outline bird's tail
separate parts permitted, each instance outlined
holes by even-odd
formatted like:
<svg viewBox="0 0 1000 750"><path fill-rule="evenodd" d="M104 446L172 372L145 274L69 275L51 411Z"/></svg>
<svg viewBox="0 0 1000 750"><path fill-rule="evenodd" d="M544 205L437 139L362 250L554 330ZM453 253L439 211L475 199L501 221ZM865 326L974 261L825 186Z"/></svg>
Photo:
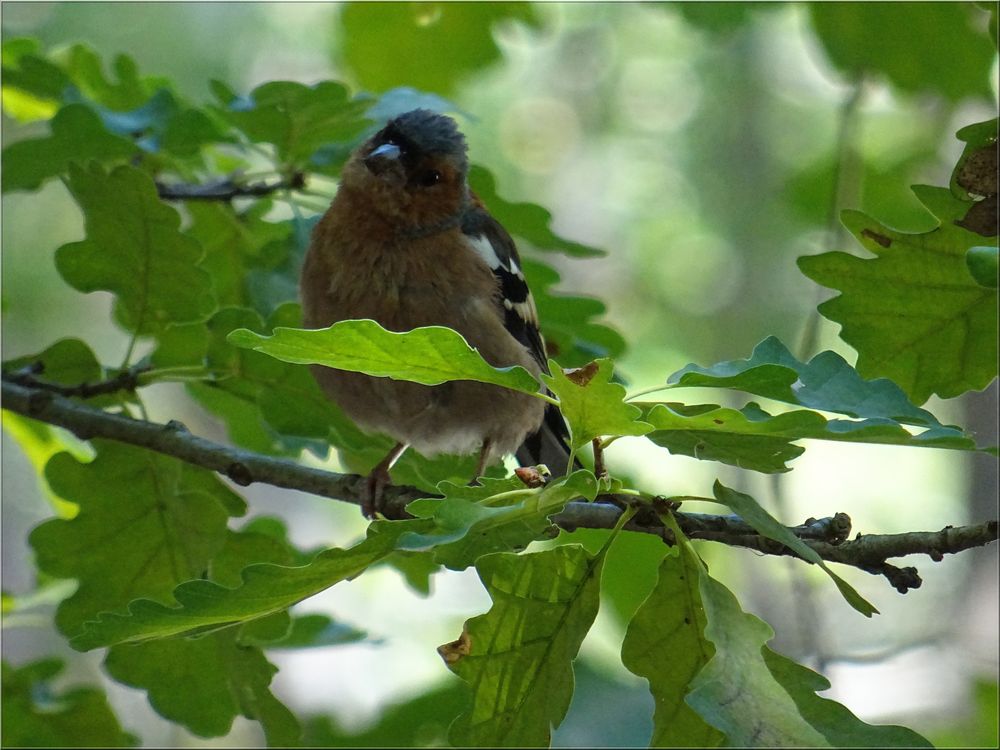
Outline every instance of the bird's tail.
<svg viewBox="0 0 1000 750"><path fill-rule="evenodd" d="M543 463L549 470L553 478L563 476L569 467L570 450L568 445L569 433L561 414L555 405L547 404L545 411L543 421L538 430L527 437L516 453L517 460L523 466L532 466ZM575 459L573 469L583 468Z"/></svg>

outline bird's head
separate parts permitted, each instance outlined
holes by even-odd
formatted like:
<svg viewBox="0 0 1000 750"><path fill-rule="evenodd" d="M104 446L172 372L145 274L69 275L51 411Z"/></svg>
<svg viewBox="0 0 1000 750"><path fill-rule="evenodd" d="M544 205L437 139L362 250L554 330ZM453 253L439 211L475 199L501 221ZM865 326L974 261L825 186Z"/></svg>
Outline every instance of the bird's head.
<svg viewBox="0 0 1000 750"><path fill-rule="evenodd" d="M466 141L452 118L423 109L417 109L394 118L355 151L342 173L342 187L364 192L372 209L398 226L416 231L436 226L460 214L468 204L469 194L467 183L468 162Z"/></svg>

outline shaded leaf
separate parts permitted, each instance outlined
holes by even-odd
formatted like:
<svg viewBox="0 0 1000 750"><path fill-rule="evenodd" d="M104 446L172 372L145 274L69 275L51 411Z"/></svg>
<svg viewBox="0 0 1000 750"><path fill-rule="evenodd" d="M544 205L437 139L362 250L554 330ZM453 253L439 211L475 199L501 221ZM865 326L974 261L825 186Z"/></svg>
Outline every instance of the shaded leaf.
<svg viewBox="0 0 1000 750"><path fill-rule="evenodd" d="M122 444L95 440L96 456L91 463L81 464L68 453L59 453L48 462L44 475L56 494L80 505L79 514L71 520L52 519L35 528L29 538L40 570L55 577L78 579L79 587L71 597L62 602L56 614L56 625L66 635L79 631L83 622L99 613L123 609L130 599L144 595L170 602L170 592L181 579L198 577L206 570L209 560L225 544L227 516L244 512L243 501L226 488L214 475L171 458Z"/></svg>
<svg viewBox="0 0 1000 750"><path fill-rule="evenodd" d="M61 275L73 287L84 292L107 290L116 294L116 316L130 330L140 333L156 332L169 324L204 320L215 308L209 275L195 266L202 254L202 248L193 240L179 232L180 218L176 211L160 201L151 178L139 169L122 166L108 174L96 163L85 169L72 164L68 186L85 215L87 239L64 245L57 251L56 264Z"/></svg>
<svg viewBox="0 0 1000 750"><path fill-rule="evenodd" d="M897 87L906 92L935 91L953 100L969 96L990 97L989 73L995 50L989 37L974 27L974 14L965 5L940 3L899 6L883 3L843 3L811 2L809 8L813 27L831 62L852 79L862 74L875 72L885 76Z"/></svg>
<svg viewBox="0 0 1000 750"><path fill-rule="evenodd" d="M104 664L109 674L118 682L147 691L150 704L164 718L182 725L195 734L206 738L227 735L236 716L242 715L261 723L270 746L283 747L297 744L300 732L296 718L268 689L277 668L269 663L259 649L237 643L235 631L225 631L197 639L162 640L133 645L116 646L109 651Z"/></svg>
<svg viewBox="0 0 1000 750"><path fill-rule="evenodd" d="M999 252L997 247L987 247L977 246L969 249L966 260L970 273L979 285L988 288L996 289L998 285L998 256Z"/></svg>
<svg viewBox="0 0 1000 750"><path fill-rule="evenodd" d="M256 646L270 650L279 649L283 650L317 648L347 644L366 640L368 636L366 632L347 624L334 621L328 616L320 614L307 614L291 618L286 627L277 636L259 631L251 631L250 628L263 620L252 621L241 629L239 640L241 644Z"/></svg>
<svg viewBox="0 0 1000 750"><path fill-rule="evenodd" d="M595 361L596 370L589 379L582 383L574 382L574 372L564 372L555 362L549 361L550 375L542 375L543 380L559 401L561 411L569 425L572 446L575 450L587 444L595 438L607 435L643 435L651 430L652 426L640 420L642 413L638 407L624 403L625 389L620 385L611 382L613 363L608 358Z"/></svg>
<svg viewBox="0 0 1000 750"><path fill-rule="evenodd" d="M515 20L537 26L535 10L527 3L498 2L481 4L474 3L401 4L397 3L351 3L344 6L340 19L342 35L334 50L341 63L351 70L361 86L369 90L379 92L401 85L408 85L424 91L449 94L464 77L500 59L500 51L493 37L493 26L501 21Z"/></svg>
<svg viewBox="0 0 1000 750"><path fill-rule="evenodd" d="M868 617L880 612L868 602L849 584L833 572L819 554L768 513L750 496L725 487L717 479L712 489L716 500L731 509L763 536L781 543L796 552L800 557L821 567L832 579L846 600L854 609Z"/></svg>
<svg viewBox="0 0 1000 750"><path fill-rule="evenodd" d="M139 740L133 735L124 731L112 710L103 691L95 687L75 687L56 694L50 683L63 671L63 662L58 659L44 659L15 668L5 661L2 666L2 745L6 747L136 747Z"/></svg>
<svg viewBox="0 0 1000 750"><path fill-rule="evenodd" d="M845 706L815 694L827 690L832 686L826 678L776 652L765 646L762 652L768 668L774 677L792 697L803 717L836 747L932 747L931 743L914 731L904 727L889 725L870 725L860 720Z"/></svg>
<svg viewBox="0 0 1000 750"><path fill-rule="evenodd" d="M285 328L276 328L271 336L264 337L247 330L233 331L227 338L233 345L262 352L283 361L301 364L319 364L340 369L432 385L454 380L471 380L499 385L526 393L537 393L539 383L523 368L518 366L501 368L491 366L456 331L438 326L421 327L405 333L388 331L372 320L344 320L324 329L313 330Z"/></svg>
<svg viewBox="0 0 1000 750"><path fill-rule="evenodd" d="M967 203L954 198L947 189L916 185L913 192L942 222L935 230L917 235L894 231L859 212L847 211L841 216L845 225L876 258L864 259L837 251L797 259L803 272L818 283L839 290L842 294L818 306L822 315L842 325L841 337L859 352L857 370L865 377L890 377L919 404L935 393L946 399L970 390L983 388L997 375L997 291L977 284L966 263L968 248L985 244L982 237L952 223L964 213Z"/></svg>
<svg viewBox="0 0 1000 750"><path fill-rule="evenodd" d="M914 405L896 383L883 378L867 381L839 355L831 351L821 352L806 364L796 359L780 340L772 335L757 345L749 359L727 361L705 368L690 364L670 376L668 382L681 386L732 388L787 403L844 414L856 418L882 418L924 427L942 427L939 421L929 412Z"/></svg>
<svg viewBox="0 0 1000 750"><path fill-rule="evenodd" d="M189 580L173 589L173 596L180 606L169 607L148 599L138 599L129 604L127 616L107 613L86 624L81 634L70 641L77 650L86 650L120 643L145 641L183 634L188 635L218 630L276 613L345 579L356 576L394 550L397 538L404 532L426 528L427 521L405 521L401 522L377 522L370 525L367 539L348 549L332 548L321 553L306 566L290 567L265 563L249 565L242 572L242 583L236 587L225 587L208 580Z"/></svg>
<svg viewBox="0 0 1000 750"><path fill-rule="evenodd" d="M714 654L714 647L703 636L706 620L699 590L700 571L691 549L686 546L670 550L659 566L659 577L656 586L629 623L621 651L622 664L632 672L647 679L655 701L654 724L650 747L717 747L723 738L717 730L704 722L684 700L691 682Z"/></svg>
<svg viewBox="0 0 1000 750"><path fill-rule="evenodd" d="M975 442L957 427L931 427L915 435L894 420L883 418L855 420L837 419L829 420L818 412L798 410L772 415L752 402L738 411L713 404L691 405L669 403L643 404L643 419L656 429L645 437L677 454L686 455L703 460L711 460L767 473L789 471L786 462L798 456L805 450L792 442L805 438L847 442L972 450L978 450Z"/></svg>
<svg viewBox="0 0 1000 750"><path fill-rule="evenodd" d="M4 192L15 190L32 190L39 187L45 180L66 173L72 161L98 160L104 162L123 161L139 152L137 146L128 140L107 132L98 116L87 107L80 104L69 104L58 111L50 122L51 136L15 142L2 151L2 182Z"/></svg>
<svg viewBox="0 0 1000 750"><path fill-rule="evenodd" d="M497 553L480 558L476 568L494 603L489 612L467 621L460 640L438 648L450 669L471 685L473 691L472 706L453 723L449 738L455 746L548 746L552 727L560 723L568 710L573 688L572 662L597 613L603 552L593 557L578 545L567 545L532 554Z"/></svg>
<svg viewBox="0 0 1000 750"><path fill-rule="evenodd" d="M368 123L365 113L371 103L370 99L351 98L346 87L334 81L323 81L311 86L291 81L271 81L258 86L246 98L233 96L232 92L216 85L215 94L225 106L218 112L230 123L241 130L253 142L274 144L278 158L284 163L300 164L322 145L332 142L352 141Z"/></svg>

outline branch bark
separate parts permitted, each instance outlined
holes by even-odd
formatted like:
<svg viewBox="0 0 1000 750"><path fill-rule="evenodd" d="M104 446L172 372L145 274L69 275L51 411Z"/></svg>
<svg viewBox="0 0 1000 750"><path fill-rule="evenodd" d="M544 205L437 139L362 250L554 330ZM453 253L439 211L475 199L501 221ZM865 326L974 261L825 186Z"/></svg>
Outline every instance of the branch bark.
<svg viewBox="0 0 1000 750"><path fill-rule="evenodd" d="M220 444L193 435L178 421L164 424L135 419L79 403L50 390L24 384L5 373L2 384L2 408L68 430L82 439L103 438L146 448L221 474L242 486L258 482L360 505L365 492L365 476L338 474ZM921 580L914 567L898 568L885 561L892 558L924 553L937 562L944 556L997 541L997 521L961 527L947 527L937 532L912 532L888 535L860 535L846 542L852 526L848 515L839 513L827 518L811 519L789 530L818 552L822 559L852 566L876 575L884 575L900 593L920 586ZM753 549L769 555L797 555L782 544L760 535L739 516L690 513L676 510L677 503L665 500L687 537ZM624 496L605 496L594 502L572 501L551 521L568 532L578 528L613 529L625 505L635 499ZM406 504L429 493L413 487L392 486L386 489L385 516L394 519L407 518ZM632 531L655 534L670 545L674 541L655 510L645 505L624 528Z"/></svg>
<svg viewBox="0 0 1000 750"><path fill-rule="evenodd" d="M256 183L242 184L228 178L204 184L175 183L171 184L156 182L156 186L159 197L164 200L173 201L195 200L206 201L220 201L227 202L239 197L262 197L281 190L295 190L305 187L305 177L303 173L297 172L286 178L274 183Z"/></svg>

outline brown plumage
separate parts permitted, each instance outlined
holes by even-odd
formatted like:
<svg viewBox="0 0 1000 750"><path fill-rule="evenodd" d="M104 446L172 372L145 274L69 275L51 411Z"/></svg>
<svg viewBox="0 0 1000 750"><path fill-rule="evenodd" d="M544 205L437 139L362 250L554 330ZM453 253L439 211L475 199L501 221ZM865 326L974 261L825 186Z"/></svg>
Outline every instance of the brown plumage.
<svg viewBox="0 0 1000 750"><path fill-rule="evenodd" d="M420 326L441 325L456 330L494 366L520 365L536 376L545 368L545 352L513 241L468 189L465 139L450 118L419 109L394 119L357 149L345 165L337 195L316 228L302 268L300 289L306 328L323 328L343 319L373 319L389 330L406 331ZM392 464L409 444L424 455L480 452L477 476L492 462L518 449L530 435L529 444L542 443L540 434L546 405L539 399L491 385L463 380L429 386L314 366L313 371L323 390L363 429L392 436L399 444L371 473L364 510L370 517L377 509ZM566 430L554 411L544 422ZM522 459L541 459L522 450ZM565 465L549 467L561 473Z"/></svg>

